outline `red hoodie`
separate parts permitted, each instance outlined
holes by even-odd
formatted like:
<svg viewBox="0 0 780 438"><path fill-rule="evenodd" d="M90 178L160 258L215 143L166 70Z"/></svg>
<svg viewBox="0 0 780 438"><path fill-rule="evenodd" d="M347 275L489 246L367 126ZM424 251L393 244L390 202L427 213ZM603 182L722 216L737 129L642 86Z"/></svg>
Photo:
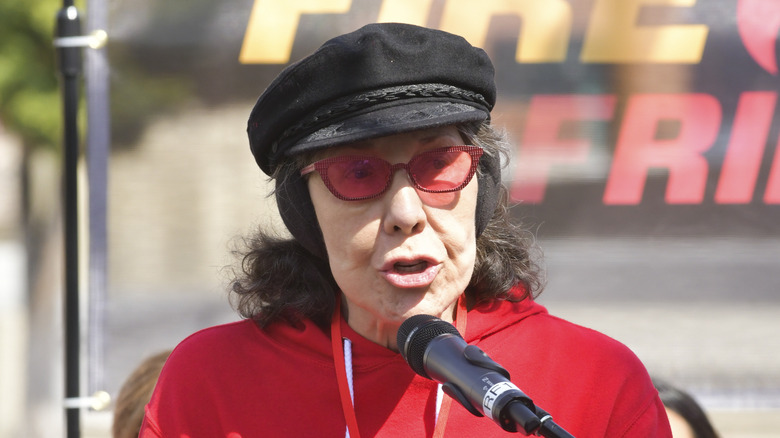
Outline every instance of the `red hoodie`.
<svg viewBox="0 0 780 438"><path fill-rule="evenodd" d="M140 437L208 438L291 437L344 437L346 425L340 401L329 334L309 321L298 327L279 322L261 330L253 321L246 320L198 331L177 346L164 367L146 414ZM478 346L511 373L511 380L539 406L551 414L557 424L576 437L672 437L664 408L643 365L627 347L605 335L549 315L544 307L528 299L519 303L500 301L469 310L465 341ZM342 335L352 341L355 409L361 437L431 437L435 424L437 383L416 375L399 354L361 337L342 320ZM446 425L445 436L489 438L508 435L490 419L475 417L454 401Z"/></svg>

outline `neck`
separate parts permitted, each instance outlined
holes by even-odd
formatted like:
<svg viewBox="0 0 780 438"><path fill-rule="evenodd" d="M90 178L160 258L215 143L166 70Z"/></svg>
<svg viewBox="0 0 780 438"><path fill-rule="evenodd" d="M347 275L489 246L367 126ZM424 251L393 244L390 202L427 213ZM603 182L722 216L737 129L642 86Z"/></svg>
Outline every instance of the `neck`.
<svg viewBox="0 0 780 438"><path fill-rule="evenodd" d="M388 321L377 318L361 316L366 315L361 312L354 312L350 315L349 307L350 303L342 297L342 302L341 311L344 318L348 325L357 333L369 340L393 351L398 352L397 341L397 333L399 328L403 321ZM440 315L433 315L445 321L452 323L454 319L457 302L455 302Z"/></svg>
<svg viewBox="0 0 780 438"><path fill-rule="evenodd" d="M342 305L342 313L345 320L352 329L363 337L373 342L398 353L396 338L400 323L394 323L372 318L361 318L357 312L350 315L348 302Z"/></svg>

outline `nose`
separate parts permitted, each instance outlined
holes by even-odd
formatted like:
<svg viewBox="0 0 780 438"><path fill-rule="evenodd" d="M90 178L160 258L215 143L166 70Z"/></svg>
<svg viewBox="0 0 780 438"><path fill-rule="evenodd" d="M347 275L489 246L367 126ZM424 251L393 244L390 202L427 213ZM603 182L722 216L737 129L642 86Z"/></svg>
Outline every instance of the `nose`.
<svg viewBox="0 0 780 438"><path fill-rule="evenodd" d="M411 234L420 232L425 227L426 221L426 214L423 208L423 203L417 191L412 184L406 172L402 169L396 169L390 186L382 199L385 203L385 211L383 225L385 232L390 233L396 233Z"/></svg>

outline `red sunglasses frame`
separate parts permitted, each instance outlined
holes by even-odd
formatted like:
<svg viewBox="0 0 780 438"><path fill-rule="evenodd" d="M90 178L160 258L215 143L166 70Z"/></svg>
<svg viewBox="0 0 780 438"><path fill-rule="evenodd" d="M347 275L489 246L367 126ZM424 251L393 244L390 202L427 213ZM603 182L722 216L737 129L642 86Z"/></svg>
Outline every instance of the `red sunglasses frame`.
<svg viewBox="0 0 780 438"><path fill-rule="evenodd" d="M444 193L462 190L472 179L478 168L479 160L483 153L483 149L477 146L465 145L458 145L434 149L422 152L414 156L406 163L391 164L385 160L374 156L360 155L345 155L326 158L313 163L303 168L300 172L301 176L317 171L327 188L336 198L347 201L358 201L378 198L386 192L391 183L396 171L404 169L409 180L416 189L430 193ZM384 186L378 193L366 196L356 197L349 197L342 194L333 186L329 179L327 170L332 164L362 158L368 158L385 163L390 170ZM410 166L413 162L421 157L442 152L467 152L471 159L471 164L468 172L462 183L453 188L441 190L432 190L419 185L411 173Z"/></svg>

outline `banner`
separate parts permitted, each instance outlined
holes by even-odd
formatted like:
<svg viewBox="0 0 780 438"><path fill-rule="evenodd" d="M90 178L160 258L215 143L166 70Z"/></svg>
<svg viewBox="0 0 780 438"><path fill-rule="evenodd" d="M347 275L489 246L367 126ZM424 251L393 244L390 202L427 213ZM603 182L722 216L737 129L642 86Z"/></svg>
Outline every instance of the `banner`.
<svg viewBox="0 0 780 438"><path fill-rule="evenodd" d="M777 39L780 26L780 3L769 0L601 0L369 1L257 0L164 4L127 4L115 11L113 34L119 33L119 47L111 51L113 68L126 66L157 86L145 89L146 96L115 90L121 101L171 98L123 120L123 109L114 120L118 143L127 144L148 116L173 108L182 95L216 107L232 101L252 101L284 66L305 56L327 39L373 21L397 21L429 26L459 34L486 50L495 64L499 96L492 123L508 131L515 147L505 177L517 215L544 222L544 235L771 236L780 233L780 173L778 97L779 88ZM163 84L178 81L172 90Z"/></svg>

